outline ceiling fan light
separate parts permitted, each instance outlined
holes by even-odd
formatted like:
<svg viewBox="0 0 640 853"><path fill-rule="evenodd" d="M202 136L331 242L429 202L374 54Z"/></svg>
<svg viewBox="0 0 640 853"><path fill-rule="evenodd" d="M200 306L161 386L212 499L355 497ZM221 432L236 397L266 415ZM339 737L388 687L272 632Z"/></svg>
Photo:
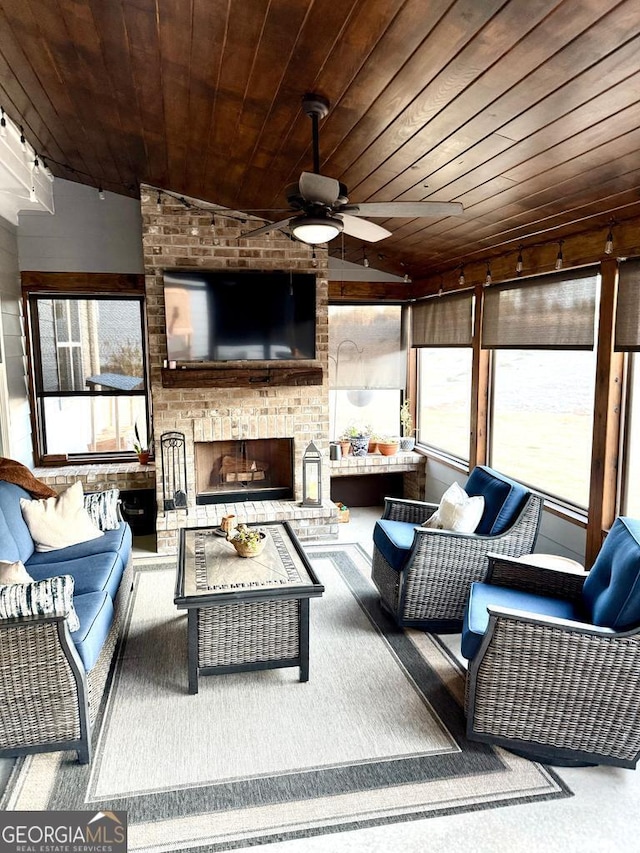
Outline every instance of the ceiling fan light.
<svg viewBox="0 0 640 853"><path fill-rule="evenodd" d="M343 229L343 221L335 217L302 217L298 219L291 225L291 229L296 239L311 245L319 244L328 242L337 236Z"/></svg>

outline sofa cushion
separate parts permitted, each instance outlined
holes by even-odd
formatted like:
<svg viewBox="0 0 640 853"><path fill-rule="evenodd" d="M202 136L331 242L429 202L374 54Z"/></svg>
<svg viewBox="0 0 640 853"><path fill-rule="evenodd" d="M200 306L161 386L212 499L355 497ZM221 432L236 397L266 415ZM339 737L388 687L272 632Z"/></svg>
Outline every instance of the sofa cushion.
<svg viewBox="0 0 640 853"><path fill-rule="evenodd" d="M114 609L111 597L106 592L91 592L74 596L74 603L80 624L79 629L71 636L86 671L89 672L95 665L112 625L114 617Z"/></svg>
<svg viewBox="0 0 640 853"><path fill-rule="evenodd" d="M586 617L595 625L622 631L640 626L640 521L626 517L618 517L606 538L595 562L584 582L582 593Z"/></svg>
<svg viewBox="0 0 640 853"><path fill-rule="evenodd" d="M394 570L399 571L403 568L412 546L416 525L409 522L396 521L388 519L382 519L377 521L374 527L373 540L375 545L382 554L387 562Z"/></svg>
<svg viewBox="0 0 640 853"><path fill-rule="evenodd" d="M66 615L70 631L76 631L78 627L78 621L74 605L74 579L67 575L62 575L35 581L31 583L19 583L0 586L0 618L4 619L17 617L62 614Z"/></svg>
<svg viewBox="0 0 640 853"><path fill-rule="evenodd" d="M17 485L0 480L0 559L13 561L20 560L25 564L34 551L34 543L22 514L20 506L20 499L30 499L29 493Z"/></svg>
<svg viewBox="0 0 640 853"><path fill-rule="evenodd" d="M77 481L56 497L36 500L21 499L19 503L37 552L52 551L97 538L104 535L92 521L84 506L82 482Z"/></svg>
<svg viewBox="0 0 640 853"><path fill-rule="evenodd" d="M73 560L102 553L117 552L124 569L130 557L132 545L132 530L126 522L121 522L116 530L105 531L102 537L84 542L51 552L34 552L28 562L28 567L44 566L63 561Z"/></svg>
<svg viewBox="0 0 640 853"><path fill-rule="evenodd" d="M27 569L35 580L62 574L68 574L74 578L76 595L92 592L107 592L114 600L124 571L124 565L116 551L86 556L77 559L49 561L38 565L28 563Z"/></svg>
<svg viewBox="0 0 640 853"><path fill-rule="evenodd" d="M471 587L468 601L464 611L461 650L465 658L472 659L478 651L489 624L488 605L525 611L541 615L577 621L583 621L582 617L575 606L570 602L546 596L479 582L473 582Z"/></svg>
<svg viewBox="0 0 640 853"><path fill-rule="evenodd" d="M464 488L467 494L471 496L483 495L485 502L485 509L481 520L475 532L479 534L490 535L500 535L513 525L520 513L530 493L524 486L500 474L487 466L477 466L471 473Z"/></svg>

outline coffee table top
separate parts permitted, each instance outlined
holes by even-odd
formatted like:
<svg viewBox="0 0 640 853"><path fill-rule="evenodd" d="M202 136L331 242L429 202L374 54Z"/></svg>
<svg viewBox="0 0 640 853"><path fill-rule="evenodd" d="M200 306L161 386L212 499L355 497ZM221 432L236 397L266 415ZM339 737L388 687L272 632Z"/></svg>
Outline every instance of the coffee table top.
<svg viewBox="0 0 640 853"><path fill-rule="evenodd" d="M232 544L210 527L180 529L180 536L176 590L174 601L178 607L200 607L232 600L248 600L281 597L295 598L320 596L324 591L304 553L295 534L287 522L272 522L247 526L258 528L267 534L266 544L261 554L255 557L244 558L238 556Z"/></svg>

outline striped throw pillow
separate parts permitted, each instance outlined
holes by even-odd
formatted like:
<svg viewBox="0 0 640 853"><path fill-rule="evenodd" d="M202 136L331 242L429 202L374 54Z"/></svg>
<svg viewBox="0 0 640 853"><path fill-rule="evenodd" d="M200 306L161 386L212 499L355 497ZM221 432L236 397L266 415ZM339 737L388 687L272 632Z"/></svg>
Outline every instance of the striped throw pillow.
<svg viewBox="0 0 640 853"><path fill-rule="evenodd" d="M62 614L66 615L70 632L78 630L79 620L73 604L74 578L69 575L61 575L30 583L19 583L0 586L0 618Z"/></svg>
<svg viewBox="0 0 640 853"><path fill-rule="evenodd" d="M119 489L115 488L107 490L84 495L84 506L94 524L102 531L118 529L119 523L118 507L119 501Z"/></svg>

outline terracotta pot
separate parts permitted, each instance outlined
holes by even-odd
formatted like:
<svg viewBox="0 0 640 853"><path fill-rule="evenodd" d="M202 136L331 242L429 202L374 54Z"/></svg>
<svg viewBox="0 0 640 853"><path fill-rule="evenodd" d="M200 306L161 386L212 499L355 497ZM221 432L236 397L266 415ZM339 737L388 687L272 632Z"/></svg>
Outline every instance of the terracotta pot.
<svg viewBox="0 0 640 853"><path fill-rule="evenodd" d="M150 458L150 451L144 451L137 454L140 465L148 465Z"/></svg>
<svg viewBox="0 0 640 853"><path fill-rule="evenodd" d="M395 455L398 451L399 447L399 443L395 442L391 443L379 442L378 445L378 449L381 454L387 456Z"/></svg>
<svg viewBox="0 0 640 853"><path fill-rule="evenodd" d="M379 442L375 441L370 440L369 442L368 449L368 453L374 453L377 451L378 443Z"/></svg>
<svg viewBox="0 0 640 853"><path fill-rule="evenodd" d="M351 452L351 444L349 440L341 440L339 442L341 449L342 456L348 456Z"/></svg>

